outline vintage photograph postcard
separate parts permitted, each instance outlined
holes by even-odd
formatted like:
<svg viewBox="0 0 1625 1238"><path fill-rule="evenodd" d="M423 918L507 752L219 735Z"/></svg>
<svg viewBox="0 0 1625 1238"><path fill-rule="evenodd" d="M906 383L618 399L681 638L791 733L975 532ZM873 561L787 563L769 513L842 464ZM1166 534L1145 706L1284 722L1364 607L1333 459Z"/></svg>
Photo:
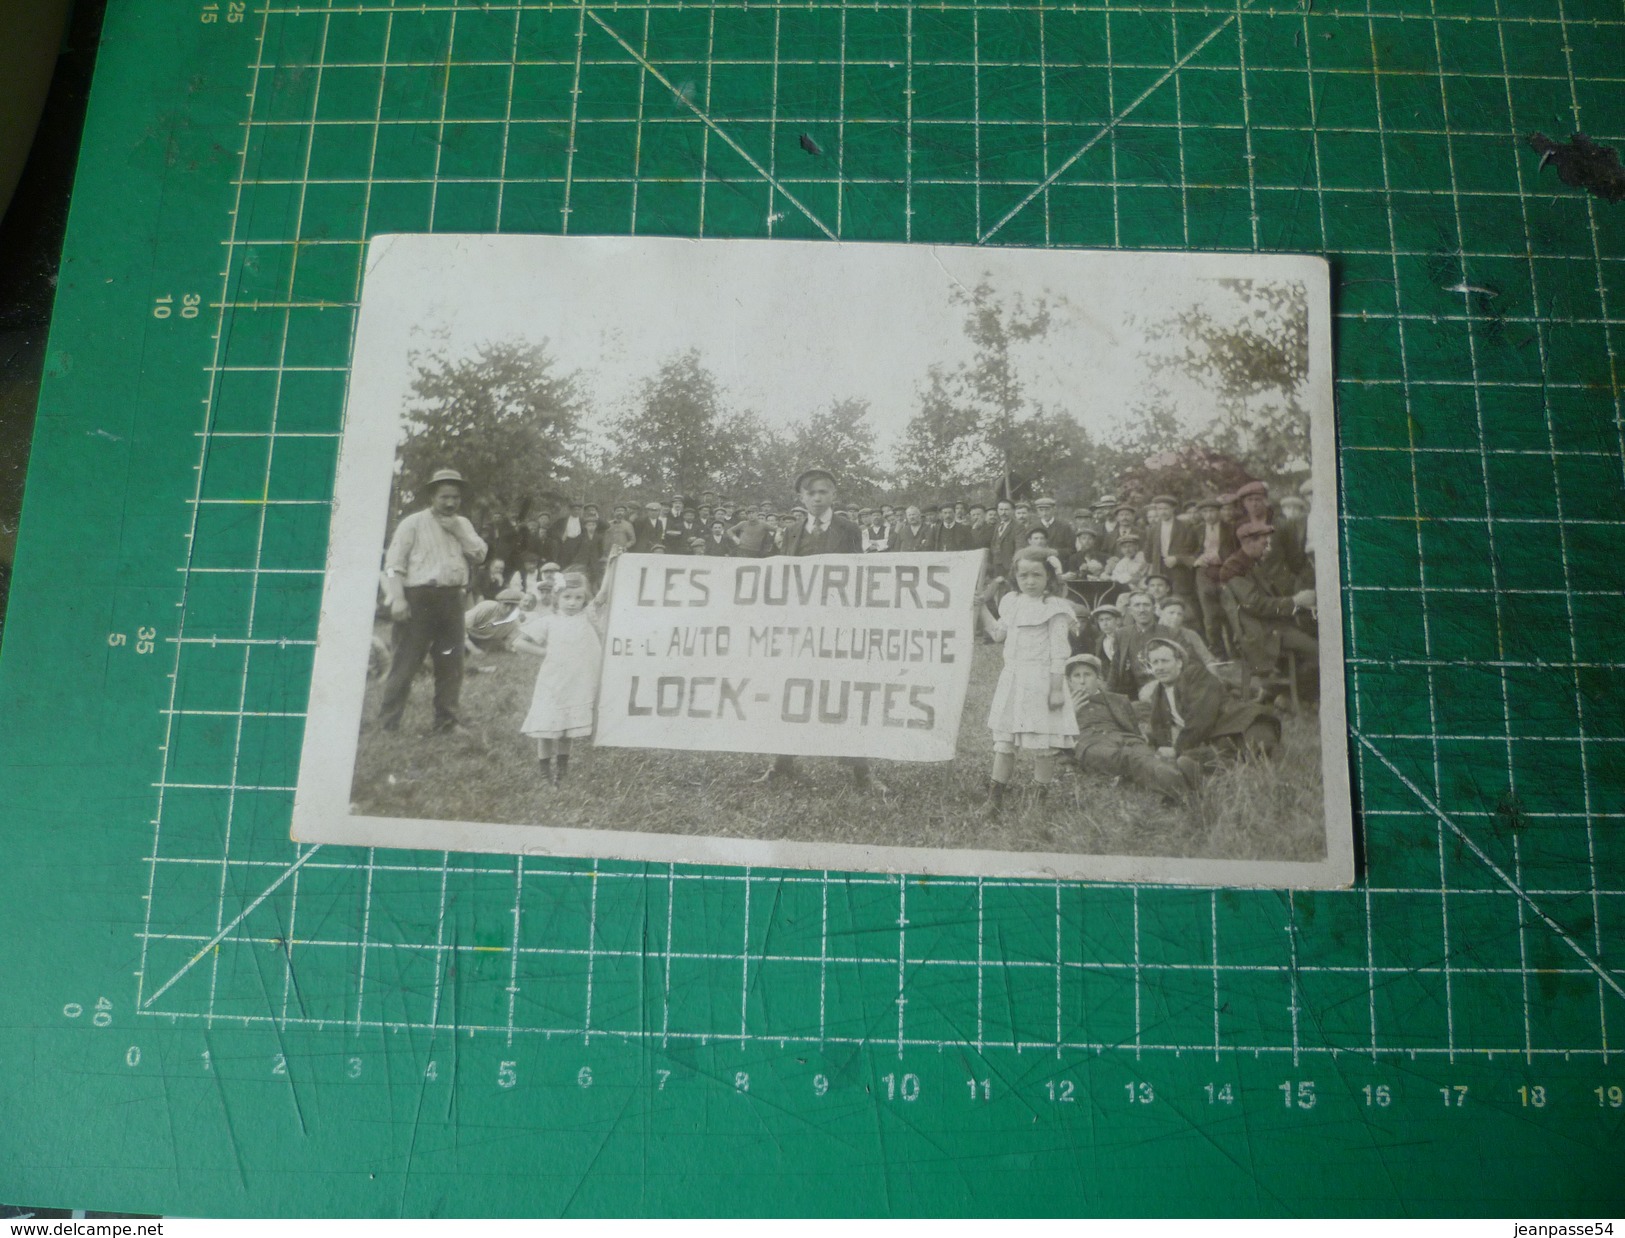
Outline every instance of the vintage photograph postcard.
<svg viewBox="0 0 1625 1238"><path fill-rule="evenodd" d="M1311 257L589 237L397 235L371 241L357 326L293 836L301 842L902 873L1301 887L1346 886L1354 869L1344 692L1329 290L1326 263Z"/></svg>

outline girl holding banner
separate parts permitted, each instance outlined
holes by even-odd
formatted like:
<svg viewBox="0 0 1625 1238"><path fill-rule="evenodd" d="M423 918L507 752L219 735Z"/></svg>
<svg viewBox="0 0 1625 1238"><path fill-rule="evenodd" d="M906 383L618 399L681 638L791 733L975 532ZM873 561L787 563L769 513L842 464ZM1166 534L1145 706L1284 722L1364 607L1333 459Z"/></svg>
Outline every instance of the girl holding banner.
<svg viewBox="0 0 1625 1238"><path fill-rule="evenodd" d="M989 715L994 753L988 809L989 816L999 813L1014 770L1017 749L1034 751L1035 777L1041 799L1046 796L1057 772L1056 749L1070 749L1079 731L1065 691L1064 666L1071 653L1069 632L1073 612L1061 595L1064 587L1050 551L1031 545L1017 552L1012 563L1016 591L1000 598L997 616L984 607L984 627L993 642L1004 644L1004 662Z"/></svg>

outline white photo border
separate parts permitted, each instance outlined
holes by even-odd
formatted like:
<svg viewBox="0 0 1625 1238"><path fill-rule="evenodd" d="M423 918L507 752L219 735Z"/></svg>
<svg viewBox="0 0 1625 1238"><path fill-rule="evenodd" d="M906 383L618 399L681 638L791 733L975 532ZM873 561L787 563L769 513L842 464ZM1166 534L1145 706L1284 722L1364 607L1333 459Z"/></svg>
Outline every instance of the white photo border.
<svg viewBox="0 0 1625 1238"><path fill-rule="evenodd" d="M384 543L399 432L398 411L380 394L396 390L414 318L425 297L414 255L432 248L443 265L450 255L500 249L506 261L544 270L550 246L583 244L646 247L653 263L664 246L914 249L936 254L973 247L905 246L883 243L649 238L396 234L376 236L369 244L338 460L321 615L291 829L294 842L670 863L928 875L1270 888L1343 888L1353 883L1355 868L1343 650L1342 576L1329 269L1324 258L1296 255L1066 250L973 250L993 264L1013 254L1086 255L1096 264L1132 266L1141 278L1302 281L1308 304L1308 383L1317 580L1323 595L1335 584L1336 602L1318 609L1321 693L1319 711L1326 856L1318 861L1243 860L971 850L752 839L362 815L351 812L351 789L359 744L381 550Z"/></svg>

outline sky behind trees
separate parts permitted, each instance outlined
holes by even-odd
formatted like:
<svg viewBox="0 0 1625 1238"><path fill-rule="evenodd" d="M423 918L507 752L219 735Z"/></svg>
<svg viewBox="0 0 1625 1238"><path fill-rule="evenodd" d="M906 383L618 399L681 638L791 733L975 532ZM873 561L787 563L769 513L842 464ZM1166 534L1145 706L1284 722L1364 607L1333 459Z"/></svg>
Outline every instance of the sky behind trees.
<svg viewBox="0 0 1625 1238"><path fill-rule="evenodd" d="M794 243L594 242L584 247L548 246L546 268L505 260L474 238L444 238L473 244L472 253L446 252L446 270L422 272L425 288L402 336L401 388L392 394L407 421L403 476L466 443L493 496L523 488L775 488L813 459L836 466L862 494L928 487L943 494L985 491L1006 473L1083 494L1146 461L1193 444L1246 460L1260 476L1308 467L1309 312L1302 283L1200 275L1178 279L1145 255Z"/></svg>

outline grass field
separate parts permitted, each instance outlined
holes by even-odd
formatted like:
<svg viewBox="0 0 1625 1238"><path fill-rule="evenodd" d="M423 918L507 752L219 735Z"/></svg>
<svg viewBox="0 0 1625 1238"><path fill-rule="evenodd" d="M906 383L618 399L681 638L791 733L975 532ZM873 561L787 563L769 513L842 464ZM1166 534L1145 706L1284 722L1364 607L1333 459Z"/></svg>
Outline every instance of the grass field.
<svg viewBox="0 0 1625 1238"><path fill-rule="evenodd" d="M855 792L848 769L830 758L799 761L803 784L791 789L753 785L771 756L601 748L577 740L567 781L557 790L540 777L533 743L517 732L529 704L538 661L523 654L494 654L470 659L462 697L463 732L429 740L431 679L421 671L400 731L386 734L373 724L381 684L370 683L351 799L354 811L368 815L636 830L647 832L941 848L1174 857L1314 861L1326 854L1316 716L1285 719L1282 751L1274 763L1243 764L1216 776L1187 805L1167 806L1154 794L1066 766L1045 803L1031 795L1031 763L1018 762L1015 796L995 822L982 815L992 746L985 721L999 670L999 649L978 644L956 759L949 763L875 762L875 773L887 786L886 794Z"/></svg>

